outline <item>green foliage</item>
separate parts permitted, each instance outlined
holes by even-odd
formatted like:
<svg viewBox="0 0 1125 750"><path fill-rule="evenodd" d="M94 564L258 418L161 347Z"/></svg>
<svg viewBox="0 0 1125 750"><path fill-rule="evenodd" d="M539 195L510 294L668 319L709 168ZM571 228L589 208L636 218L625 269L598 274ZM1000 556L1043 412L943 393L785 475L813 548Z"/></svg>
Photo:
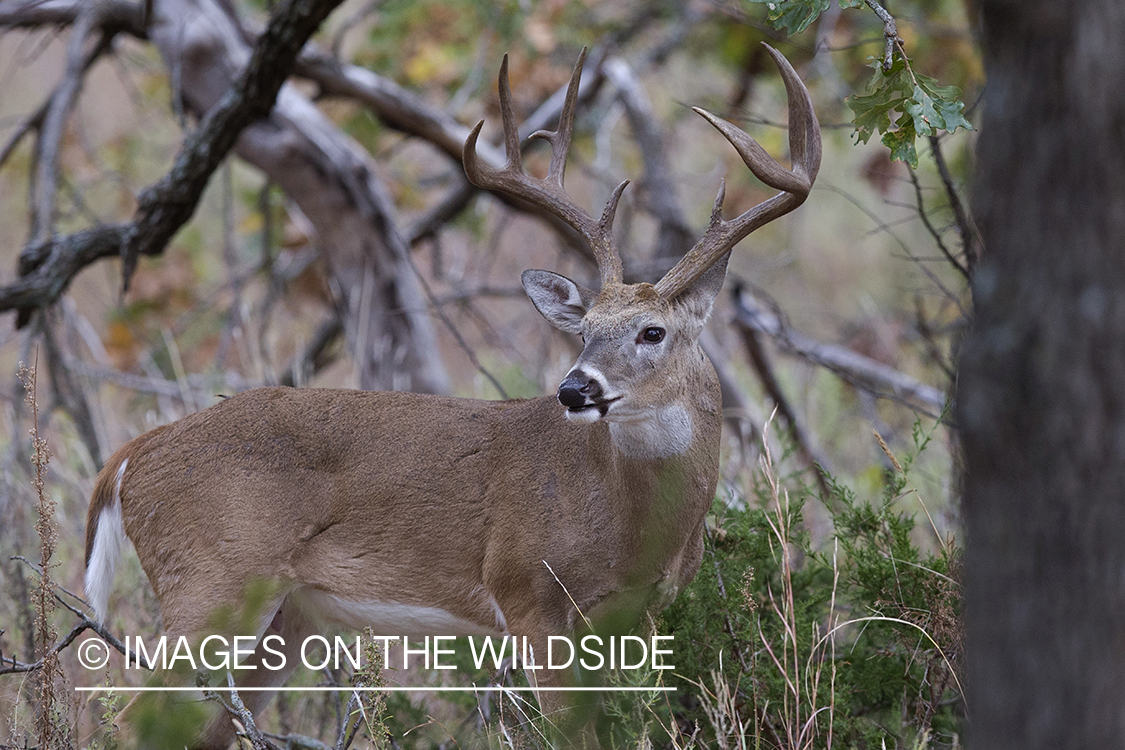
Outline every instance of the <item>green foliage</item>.
<svg viewBox="0 0 1125 750"><path fill-rule="evenodd" d="M768 19L774 27L785 31L788 35L800 34L830 6L830 0L749 0L752 2L766 4L768 9Z"/></svg>
<svg viewBox="0 0 1125 750"><path fill-rule="evenodd" d="M933 135L940 129L953 133L959 128L974 129L963 115L964 103L960 101L961 90L955 86L938 86L936 80L913 71L905 58L895 57L890 70L885 72L881 60L871 58L870 66L875 70L866 87L868 94L848 96L847 103L855 114L856 141L866 143L875 132L883 134L882 143L892 150L892 159L906 162L912 167L917 167L918 159L914 143L917 137Z"/></svg>
<svg viewBox="0 0 1125 750"><path fill-rule="evenodd" d="M700 725L702 744L732 742L742 721L754 729L745 742L806 748L827 747L830 725L833 747L877 748L909 745L926 735L929 748L954 745L963 723L955 660L960 652L958 553L951 542L928 543L934 536L917 534L912 513L902 507L916 493L909 482L909 470L930 436L916 424L913 450L886 475L881 498L861 501L851 489L832 483L833 540L813 549L803 521L808 493L796 476L775 479L769 465L757 476L747 508L717 500L708 521L711 528L700 572L693 583L664 614L660 632L675 636L676 676L688 681L674 710L680 726Z"/></svg>
<svg viewBox="0 0 1125 750"><path fill-rule="evenodd" d="M958 128L973 129L963 114L964 104L960 99L962 90L955 86L939 86L936 80L915 72L899 41L890 69L884 70L882 59L870 58L870 66L876 70L866 86L867 93L848 97L847 104L855 114L853 121L857 142L867 143L875 132L882 134L881 142L890 149L892 160L903 161L915 169L919 163L914 140L920 136L931 136L941 129L953 134ZM830 0L749 0L768 7L767 18L771 25L791 36L802 32L829 8ZM846 9L862 8L865 0L839 0L840 7Z"/></svg>

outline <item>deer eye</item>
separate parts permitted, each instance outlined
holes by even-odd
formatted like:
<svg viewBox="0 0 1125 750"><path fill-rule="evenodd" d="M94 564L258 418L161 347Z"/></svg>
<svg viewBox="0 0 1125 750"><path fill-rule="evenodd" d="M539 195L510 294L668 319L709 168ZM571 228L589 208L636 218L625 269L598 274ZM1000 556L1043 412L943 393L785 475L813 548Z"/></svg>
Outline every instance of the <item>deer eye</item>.
<svg viewBox="0 0 1125 750"><path fill-rule="evenodd" d="M659 343L665 338L665 329L658 327L648 327L643 332L641 338L644 342L654 344Z"/></svg>

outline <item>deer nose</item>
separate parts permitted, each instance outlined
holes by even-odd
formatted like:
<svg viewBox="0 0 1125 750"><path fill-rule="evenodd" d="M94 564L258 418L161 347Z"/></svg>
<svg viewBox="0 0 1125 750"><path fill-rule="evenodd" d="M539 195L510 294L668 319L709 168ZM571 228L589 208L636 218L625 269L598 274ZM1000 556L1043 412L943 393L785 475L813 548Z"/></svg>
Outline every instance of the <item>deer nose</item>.
<svg viewBox="0 0 1125 750"><path fill-rule="evenodd" d="M603 392L601 386L597 380L576 369L571 372L558 387L558 401L569 408L578 408L601 399Z"/></svg>

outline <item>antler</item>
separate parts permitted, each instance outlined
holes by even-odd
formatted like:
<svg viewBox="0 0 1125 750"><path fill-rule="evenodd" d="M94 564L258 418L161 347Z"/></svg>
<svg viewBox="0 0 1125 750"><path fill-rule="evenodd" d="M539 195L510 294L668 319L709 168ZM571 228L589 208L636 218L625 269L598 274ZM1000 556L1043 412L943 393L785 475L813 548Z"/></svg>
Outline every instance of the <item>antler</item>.
<svg viewBox="0 0 1125 750"><path fill-rule="evenodd" d="M547 178L539 179L527 174L522 168L518 130L513 110L508 74L508 55L504 56L499 75L499 91L507 164L503 169L490 168L477 158L475 146L485 120L480 121L472 130L463 147L463 164L468 179L475 185L523 199L557 217L578 231L589 243L599 267L602 286L622 282L622 262L612 239L612 226L619 199L628 181L617 186L605 206L600 220L596 221L572 201L563 188L564 175L578 95L578 86L586 53L583 47L572 75L556 132L541 130L529 136L549 141L553 150Z"/></svg>
<svg viewBox="0 0 1125 750"><path fill-rule="evenodd" d="M764 45L779 67L786 87L789 106L789 143L793 167L790 171L780 165L750 136L730 123L699 108L692 108L706 119L730 141L754 175L766 184L783 192L750 209L730 222L722 219L722 207L725 195L725 182L721 182L708 228L702 238L656 285L656 292L670 300L685 289L740 241L758 228L800 206L807 197L820 166L821 154L821 134L808 91L784 56L768 45Z"/></svg>

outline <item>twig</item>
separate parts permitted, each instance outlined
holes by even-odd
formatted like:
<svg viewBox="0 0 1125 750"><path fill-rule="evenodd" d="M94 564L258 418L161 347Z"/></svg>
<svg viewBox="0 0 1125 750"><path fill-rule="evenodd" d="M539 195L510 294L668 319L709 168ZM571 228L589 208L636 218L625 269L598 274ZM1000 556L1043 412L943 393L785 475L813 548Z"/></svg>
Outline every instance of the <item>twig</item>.
<svg viewBox="0 0 1125 750"><path fill-rule="evenodd" d="M659 223L659 233L653 257L681 257L694 242L695 236L684 215L675 187L670 167L667 160L663 134L653 111L651 102L632 67L621 58L611 58L604 64L606 76L618 90L618 99L622 104L642 158L643 176L640 193L647 198L647 208Z"/></svg>
<svg viewBox="0 0 1125 750"><path fill-rule="evenodd" d="M0 310L21 309L17 325L27 323L29 309L51 304L59 297L79 270L97 259L120 252L123 259L123 285L126 289L139 254L155 255L162 252L168 240L191 216L209 178L232 147L239 134L251 123L267 115L302 46L332 9L343 0L289 0L273 18L255 46L251 59L237 82L202 121L199 127L187 138L169 174L143 192L132 223L90 229L27 247L20 260L21 280L0 289Z"/></svg>
<svg viewBox="0 0 1125 750"><path fill-rule="evenodd" d="M60 339L65 333L66 326L57 306L43 310L42 332L47 358L49 381L54 402L51 409L62 408L73 420L79 436L99 471L103 464L101 451L90 405L80 384L74 379L72 370L68 366Z"/></svg>
<svg viewBox="0 0 1125 750"><path fill-rule="evenodd" d="M979 233L954 184L953 179L941 148L941 140L936 134L929 137L933 157L947 194L956 225L960 235L967 273L971 276L979 257Z"/></svg>
<svg viewBox="0 0 1125 750"><path fill-rule="evenodd" d="M475 369L481 373L493 386L497 391L502 399L509 399L506 391L500 383L479 360L474 352L445 313L424 276L414 263L413 259L407 254L406 259L416 276L436 314L472 363Z"/></svg>
<svg viewBox="0 0 1125 750"><path fill-rule="evenodd" d="M950 251L942 239L940 234L932 224L926 212L922 190L920 182L914 169L907 169L915 191L917 212L923 224L934 240L941 252L953 267L964 276L966 280L970 280L970 272Z"/></svg>
<svg viewBox="0 0 1125 750"><path fill-rule="evenodd" d="M884 72L889 72L893 64L893 52L896 45L902 45L902 40L897 33L897 25L893 16L875 0L865 0L866 4L871 8L884 24L885 51L883 65Z"/></svg>
<svg viewBox="0 0 1125 750"><path fill-rule="evenodd" d="M233 672L227 671L227 682L230 689L230 697L231 705L228 709L241 723L254 750L279 750L277 746L267 740L257 728L253 715L245 706L235 687ZM227 705L220 700L225 709Z"/></svg>
<svg viewBox="0 0 1125 750"><path fill-rule="evenodd" d="M84 82L88 56L83 51L87 38L96 32L102 5L91 1L78 15L71 31L71 37L67 47L67 64L63 79L52 95L44 116L37 144L37 167L35 175L35 198L32 204L32 219L31 240L43 240L53 235L54 219L59 173L59 152L64 128Z"/></svg>
<svg viewBox="0 0 1125 750"><path fill-rule="evenodd" d="M962 316L966 318L970 317L959 296L949 289L947 285L913 253L909 245L900 237L879 217L848 192L832 185L828 185L826 189L839 195L849 202L876 223L876 229L884 232L897 243L907 257L914 261L919 269L949 301L955 305Z"/></svg>
<svg viewBox="0 0 1125 750"><path fill-rule="evenodd" d="M90 627L88 623L82 622L77 625L44 656L32 663L24 663L12 658L7 662L12 666L4 666L5 661L0 657L0 675L16 673L23 673L35 671L43 668L48 658L54 658L71 644L79 635Z"/></svg>
<svg viewBox="0 0 1125 750"><path fill-rule="evenodd" d="M767 353L759 340L760 332L748 326L742 326L741 331L744 343L755 371L767 393L776 406L779 413L784 419L801 456L813 471L823 497L826 502L833 496L826 477L833 473L826 457L814 447L783 390L773 370Z"/></svg>
<svg viewBox="0 0 1125 750"><path fill-rule="evenodd" d="M146 658L142 664L139 656L125 647L121 642L100 623L93 620L81 610L77 608L58 595L58 591L62 591L78 601L84 601L75 594L56 584L52 588L55 601L79 617L82 625L96 633L123 655L132 663L140 664L152 672L153 668ZM17 555L8 559L22 562L41 576L41 569L23 556Z"/></svg>
<svg viewBox="0 0 1125 750"><path fill-rule="evenodd" d="M295 64L299 51L324 19L343 0L289 0L273 17L255 45L250 59L240 78L204 117L198 128L188 136L169 174L141 194L138 209L122 249L123 269L123 288L127 290L138 256L159 254L176 231L189 220L210 178L246 127L269 114L280 89Z"/></svg>
<svg viewBox="0 0 1125 750"><path fill-rule="evenodd" d="M761 308L752 296L737 287L732 296L737 324L769 335L781 351L801 358L830 370L855 387L865 390L881 398L892 399L935 418L946 409L946 400L940 391L890 367L843 346L820 342L788 328L777 316Z"/></svg>
<svg viewBox="0 0 1125 750"><path fill-rule="evenodd" d="M279 379L280 385L293 386L304 383L310 372L314 374L325 366L328 360L325 353L332 344L343 334L343 323L337 314L320 324L309 342L282 373Z"/></svg>

